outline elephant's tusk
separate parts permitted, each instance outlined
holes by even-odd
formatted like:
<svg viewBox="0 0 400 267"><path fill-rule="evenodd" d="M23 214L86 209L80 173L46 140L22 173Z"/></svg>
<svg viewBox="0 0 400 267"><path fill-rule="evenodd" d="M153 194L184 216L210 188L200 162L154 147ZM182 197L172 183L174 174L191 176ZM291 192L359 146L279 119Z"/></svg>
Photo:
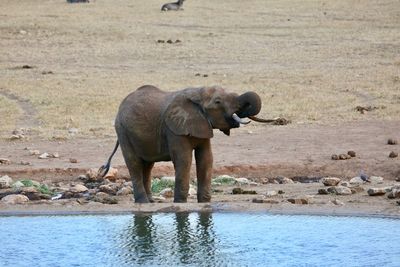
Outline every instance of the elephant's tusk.
<svg viewBox="0 0 400 267"><path fill-rule="evenodd" d="M235 113L233 113L232 118L237 122L241 124L249 124L250 122L251 121L246 121L242 119Z"/></svg>

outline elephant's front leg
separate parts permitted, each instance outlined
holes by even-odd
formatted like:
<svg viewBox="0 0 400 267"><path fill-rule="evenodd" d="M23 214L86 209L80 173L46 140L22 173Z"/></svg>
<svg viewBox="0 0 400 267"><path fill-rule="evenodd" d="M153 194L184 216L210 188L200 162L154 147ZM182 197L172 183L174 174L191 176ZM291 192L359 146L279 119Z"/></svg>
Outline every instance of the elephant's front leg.
<svg viewBox="0 0 400 267"><path fill-rule="evenodd" d="M197 195L198 202L210 202L211 198L211 182L212 170L213 158L210 141L208 138L204 143L195 150L196 168L198 188Z"/></svg>
<svg viewBox="0 0 400 267"><path fill-rule="evenodd" d="M175 170L175 183L174 198L174 202L183 203L187 202L188 193L189 189L190 171L192 160L192 153L193 149L192 146L185 136L180 138L174 138L174 140L169 142L169 147L171 158L173 162Z"/></svg>

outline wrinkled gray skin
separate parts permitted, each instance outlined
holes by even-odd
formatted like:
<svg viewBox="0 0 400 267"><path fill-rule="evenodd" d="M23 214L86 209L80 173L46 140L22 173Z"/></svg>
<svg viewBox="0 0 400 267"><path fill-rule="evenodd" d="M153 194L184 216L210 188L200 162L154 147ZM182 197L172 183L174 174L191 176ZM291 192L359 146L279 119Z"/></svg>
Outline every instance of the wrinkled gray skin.
<svg viewBox="0 0 400 267"><path fill-rule="evenodd" d="M147 85L141 87L126 97L120 105L115 124L118 140L114 153L119 143L132 180L133 185L135 202L142 203L152 202L151 185L151 170L155 162L172 160L175 170L175 179L174 202L187 202L190 178L190 172L193 150L196 163L198 189L197 196L198 202L209 202L211 198L211 174L213 161L210 140L213 136L213 129L218 129L229 135L231 128L236 128L241 125L231 117L236 112L240 118L255 115L261 110L261 102L259 96L253 92L248 92L240 96L234 93L229 93L219 87L190 88L174 92L165 92L153 86ZM113 156L112 154L108 162L108 167Z"/></svg>
<svg viewBox="0 0 400 267"><path fill-rule="evenodd" d="M168 3L164 4L161 8L161 11L176 10L174 11L182 9L181 7L182 7L184 0L179 0L179 1L172 3Z"/></svg>

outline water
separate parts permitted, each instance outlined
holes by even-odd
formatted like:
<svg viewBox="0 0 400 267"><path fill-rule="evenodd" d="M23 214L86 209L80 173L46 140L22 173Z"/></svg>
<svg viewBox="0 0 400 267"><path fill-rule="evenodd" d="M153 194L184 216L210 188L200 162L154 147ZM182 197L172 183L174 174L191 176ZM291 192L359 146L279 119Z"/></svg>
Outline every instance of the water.
<svg viewBox="0 0 400 267"><path fill-rule="evenodd" d="M5 217L0 217L0 266L152 266L379 266L400 266L400 220L379 218L312 216L295 216L260 214L232 213L176 213L178 214L79 216Z"/></svg>

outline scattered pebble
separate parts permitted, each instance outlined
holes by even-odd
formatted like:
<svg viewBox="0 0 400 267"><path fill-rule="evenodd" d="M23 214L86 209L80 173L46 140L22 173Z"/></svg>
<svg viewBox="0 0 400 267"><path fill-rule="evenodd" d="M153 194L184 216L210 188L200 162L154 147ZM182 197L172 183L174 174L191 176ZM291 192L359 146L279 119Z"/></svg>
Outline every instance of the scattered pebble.
<svg viewBox="0 0 400 267"><path fill-rule="evenodd" d="M71 158L69 159L70 163L78 163L78 160L75 158Z"/></svg>
<svg viewBox="0 0 400 267"><path fill-rule="evenodd" d="M8 195L2 198L1 201L2 202L6 204L13 204L11 205L19 204L23 204L29 201L29 198L27 196L20 194L10 194L12 195Z"/></svg>
<svg viewBox="0 0 400 267"><path fill-rule="evenodd" d="M7 175L0 177L0 189L6 188L10 188L13 182L12 178Z"/></svg>
<svg viewBox="0 0 400 267"><path fill-rule="evenodd" d="M341 179L340 178L332 177L326 177L319 180L326 186L334 186L338 185L341 181Z"/></svg>
<svg viewBox="0 0 400 267"><path fill-rule="evenodd" d="M393 151L392 150L389 154L389 158L394 158L398 157L398 153Z"/></svg>
<svg viewBox="0 0 400 267"><path fill-rule="evenodd" d="M345 205L344 202L341 201L337 199L335 199L331 202L335 205L337 205L341 206Z"/></svg>
<svg viewBox="0 0 400 267"><path fill-rule="evenodd" d="M397 145L398 143L399 142L395 139L389 138L387 142L388 145Z"/></svg>
<svg viewBox="0 0 400 267"><path fill-rule="evenodd" d="M232 190L232 194L256 194L258 193L254 190L244 190L241 188L233 188Z"/></svg>
<svg viewBox="0 0 400 267"><path fill-rule="evenodd" d="M290 198L288 199L287 200L287 201L293 204L309 204L309 200L305 198Z"/></svg>
<svg viewBox="0 0 400 267"><path fill-rule="evenodd" d="M378 196L385 195L387 193L386 188L371 188L367 190L368 195L371 196Z"/></svg>
<svg viewBox="0 0 400 267"><path fill-rule="evenodd" d="M6 158L0 158L0 165L5 164L3 165L7 165L11 164L11 160L10 160Z"/></svg>
<svg viewBox="0 0 400 267"><path fill-rule="evenodd" d="M31 162L27 161L22 161L21 160L20 165L29 166L27 165L32 165Z"/></svg>
<svg viewBox="0 0 400 267"><path fill-rule="evenodd" d="M351 157L356 157L356 152L351 150L346 153Z"/></svg>

